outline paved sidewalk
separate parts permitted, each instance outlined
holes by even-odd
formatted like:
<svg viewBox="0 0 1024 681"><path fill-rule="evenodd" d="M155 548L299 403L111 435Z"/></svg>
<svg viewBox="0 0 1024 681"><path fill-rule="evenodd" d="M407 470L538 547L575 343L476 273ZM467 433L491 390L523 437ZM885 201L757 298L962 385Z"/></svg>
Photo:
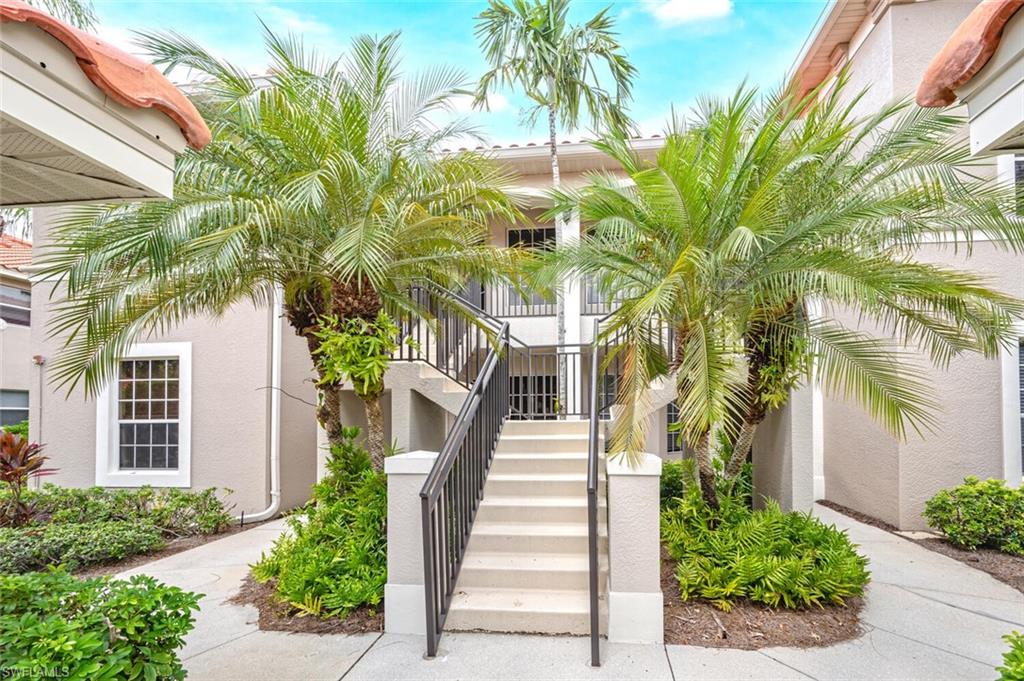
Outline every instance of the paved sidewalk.
<svg viewBox="0 0 1024 681"><path fill-rule="evenodd" d="M598 670L588 667L588 643L586 638L460 633L445 633L438 658L425 661L423 637L373 634L320 636L258 631L255 608L225 604L255 560L285 527L280 520L137 568L124 574L145 573L172 584L205 593L196 625L181 653L193 681L273 680L494 679L832 679L993 679L1004 647L1000 637L1012 629L1024 630L1024 595L972 568L884 531L857 522L819 506L815 511L825 520L846 528L870 559L873 578L863 614L865 634L852 641L817 649L770 648L759 651L720 650L686 646L603 644L604 665Z"/></svg>

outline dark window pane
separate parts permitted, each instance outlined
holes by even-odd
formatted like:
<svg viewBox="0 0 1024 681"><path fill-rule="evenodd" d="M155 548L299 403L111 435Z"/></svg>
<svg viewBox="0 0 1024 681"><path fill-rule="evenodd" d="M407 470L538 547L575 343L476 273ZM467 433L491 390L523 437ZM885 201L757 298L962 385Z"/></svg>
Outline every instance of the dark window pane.
<svg viewBox="0 0 1024 681"><path fill-rule="evenodd" d="M152 427L152 444L165 444L167 441L167 424L154 424Z"/></svg>
<svg viewBox="0 0 1024 681"><path fill-rule="evenodd" d="M153 446L151 450L151 468L167 468L167 458L166 447L160 446Z"/></svg>
<svg viewBox="0 0 1024 681"><path fill-rule="evenodd" d="M144 381L135 381L134 399L139 400L144 400L149 399L150 396L149 383Z"/></svg>
<svg viewBox="0 0 1024 681"><path fill-rule="evenodd" d="M151 436L152 424L135 424L136 443L147 444L151 443Z"/></svg>
<svg viewBox="0 0 1024 681"><path fill-rule="evenodd" d="M179 406L177 400L169 400L166 404L166 418L171 419L175 419L179 418Z"/></svg>
<svg viewBox="0 0 1024 681"><path fill-rule="evenodd" d="M151 378L164 378L166 374L166 360L152 360L152 367Z"/></svg>
<svg viewBox="0 0 1024 681"><path fill-rule="evenodd" d="M178 466L178 446L169 446L167 449L167 467L169 468L176 469Z"/></svg>
<svg viewBox="0 0 1024 681"><path fill-rule="evenodd" d="M167 397L171 399L177 399L179 396L179 386L177 381L168 381L167 386Z"/></svg>
<svg viewBox="0 0 1024 681"><path fill-rule="evenodd" d="M170 444L178 444L178 431L179 427L177 423L167 423L167 429L168 437L167 442Z"/></svg>
<svg viewBox="0 0 1024 681"><path fill-rule="evenodd" d="M166 384L162 381L153 381L150 386L150 397L153 399L164 399L166 395Z"/></svg>
<svg viewBox="0 0 1024 681"><path fill-rule="evenodd" d="M149 377L149 360L135 360L135 379L144 379Z"/></svg>
<svg viewBox="0 0 1024 681"><path fill-rule="evenodd" d="M150 446L136 446L135 464L134 468L151 468L150 457Z"/></svg>
<svg viewBox="0 0 1024 681"><path fill-rule="evenodd" d="M167 363L167 378L178 378L179 374L179 360L175 359L170 359L166 361Z"/></svg>
<svg viewBox="0 0 1024 681"><path fill-rule="evenodd" d="M5 305L0 304L0 319L12 325L29 326L31 322L31 313L29 309Z"/></svg>
<svg viewBox="0 0 1024 681"><path fill-rule="evenodd" d="M132 399L133 393L133 383L129 380L122 380L119 384L119 399L129 400Z"/></svg>
<svg viewBox="0 0 1024 681"><path fill-rule="evenodd" d="M134 426L131 424L121 424L119 430L119 441L121 445L129 445L135 443L134 434Z"/></svg>
<svg viewBox="0 0 1024 681"><path fill-rule="evenodd" d="M128 420L132 419L133 415L133 404L129 401L124 401L119 403L119 418L123 420Z"/></svg>
<svg viewBox="0 0 1024 681"><path fill-rule="evenodd" d="M137 419L144 420L149 418L149 407L148 403L144 402L136 402L134 406L134 418Z"/></svg>
<svg viewBox="0 0 1024 681"><path fill-rule="evenodd" d="M119 455L119 468L134 468L133 447L121 445Z"/></svg>
<svg viewBox="0 0 1024 681"><path fill-rule="evenodd" d="M162 401L152 401L150 407L150 417L153 419L160 419L165 418L165 403Z"/></svg>
<svg viewBox="0 0 1024 681"><path fill-rule="evenodd" d="M120 378L125 379L131 379L133 376L133 362L129 361L121 361L120 364L120 369L119 374Z"/></svg>
<svg viewBox="0 0 1024 681"><path fill-rule="evenodd" d="M6 426L18 424L24 421L27 421L29 417L29 411L26 409L0 409L0 426Z"/></svg>

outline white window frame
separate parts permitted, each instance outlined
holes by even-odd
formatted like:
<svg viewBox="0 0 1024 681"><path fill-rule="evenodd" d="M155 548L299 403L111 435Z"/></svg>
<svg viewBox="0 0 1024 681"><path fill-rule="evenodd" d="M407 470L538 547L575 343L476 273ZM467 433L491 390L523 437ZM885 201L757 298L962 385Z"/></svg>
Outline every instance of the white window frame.
<svg viewBox="0 0 1024 681"><path fill-rule="evenodd" d="M187 488L191 486L191 406L192 384L191 342L156 342L134 344L121 359L178 359L179 365L178 469L174 470L145 469L122 470L119 466L119 439L116 378L104 388L97 400L95 485L107 487L138 487L143 486Z"/></svg>
<svg viewBox="0 0 1024 681"><path fill-rule="evenodd" d="M30 415L30 405L28 401L29 395L29 391L27 390L9 389L5 388L1 392L10 393L16 393L23 394L26 399L26 403L25 407L5 407L0 401L0 412L11 412L16 411L25 413L25 418L20 421L24 421L28 420Z"/></svg>
<svg viewBox="0 0 1024 681"><path fill-rule="evenodd" d="M1009 349L1001 353L1001 386L1003 461L1004 477L1010 486L1019 486L1024 476L1022 460L1021 419L1022 408L1020 392L1020 340L1012 343ZM1016 330L1018 337L1024 338L1024 324L1017 323Z"/></svg>

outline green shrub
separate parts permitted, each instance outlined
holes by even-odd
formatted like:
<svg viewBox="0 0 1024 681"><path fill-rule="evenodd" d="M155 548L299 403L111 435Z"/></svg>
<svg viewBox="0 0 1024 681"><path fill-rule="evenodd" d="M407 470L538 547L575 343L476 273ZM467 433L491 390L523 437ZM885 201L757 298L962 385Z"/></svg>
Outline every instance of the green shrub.
<svg viewBox="0 0 1024 681"><path fill-rule="evenodd" d="M1003 666L998 667L997 670L1000 674L1000 681L1024 681L1024 634L1015 631L1002 638L1010 645L1010 649L1003 654Z"/></svg>
<svg viewBox="0 0 1024 681"><path fill-rule="evenodd" d="M694 478L694 463L692 459L684 459L682 460L663 460L662 465L662 471L660 481L660 494L661 504L663 508L673 500L683 496Z"/></svg>
<svg viewBox="0 0 1024 681"><path fill-rule="evenodd" d="M345 431L346 442L332 451L327 463L327 475L314 488L314 502L304 511L288 518L291 534L283 535L253 568L253 576L260 581L275 580L279 596L301 612L318 616L344 616L361 605L376 606L381 602L386 578L386 544L387 488L385 475L372 470L367 453L353 443L359 429L352 428Z"/></svg>
<svg viewBox="0 0 1024 681"><path fill-rule="evenodd" d="M102 578L79 580L61 570L19 575L0 575L0 668L20 678L19 671L28 678L42 670L67 679L183 679L186 675L175 652L194 625L192 610L198 610L199 595L161 584L147 576L134 576L127 581Z"/></svg>
<svg viewBox="0 0 1024 681"><path fill-rule="evenodd" d="M662 541L677 564L676 574L682 599L703 598L722 610L730 610L735 601L744 598L774 607L796 608L829 604L843 605L846 598L861 595L869 578L866 559L858 554L846 534L832 526L828 526L808 514L782 512L776 502L770 500L763 510L751 510L745 492L721 497L721 510L712 511L692 484L682 497L669 504L662 513Z"/></svg>
<svg viewBox="0 0 1024 681"><path fill-rule="evenodd" d="M62 564L73 570L85 566L119 560L134 555L159 549L165 544L161 531L150 523L133 521L101 521L92 523L67 523L29 526L17 528L0 528L0 573L25 572Z"/></svg>
<svg viewBox="0 0 1024 681"><path fill-rule="evenodd" d="M930 526L942 532L952 544L961 548L972 550L982 547L992 548L1013 554L1024 555L1024 487L1010 488L1001 480L991 479L983 482L975 477L966 477L963 484L952 489L940 491L926 503L924 515Z"/></svg>
<svg viewBox="0 0 1024 681"><path fill-rule="evenodd" d="M21 422L4 426L0 430L14 434L26 439L29 437L29 420L23 420Z"/></svg>
<svg viewBox="0 0 1024 681"><path fill-rule="evenodd" d="M100 521L121 521L146 522L159 528L168 536L186 536L218 533L233 521L229 509L217 495L218 490L214 488L198 491L144 487L135 489L66 488L46 483L40 490L30 493L28 497L39 513L53 523L84 523Z"/></svg>

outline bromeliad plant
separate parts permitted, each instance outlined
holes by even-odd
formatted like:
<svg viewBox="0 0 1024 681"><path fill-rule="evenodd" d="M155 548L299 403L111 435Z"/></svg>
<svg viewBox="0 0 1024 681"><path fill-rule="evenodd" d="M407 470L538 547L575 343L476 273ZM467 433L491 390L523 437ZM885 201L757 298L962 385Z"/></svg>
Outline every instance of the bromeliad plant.
<svg viewBox="0 0 1024 681"><path fill-rule="evenodd" d="M411 284L421 278L456 291L472 279L486 284L507 281L521 251L489 246L489 219L514 221L520 214L508 192L510 177L494 163L478 153L439 153L442 145L475 132L462 120L439 124L467 79L456 70L435 67L419 75L402 76L397 35L355 38L347 55L333 60L305 51L299 41L267 32L265 39L271 65L267 76L249 76L245 69L219 60L183 35L145 34L141 45L160 64L192 70L195 102L212 130L213 140L202 152L190 151L178 158L173 201L77 207L65 213L49 234L51 247L39 267L66 298L57 304L50 332L67 341L54 364L53 381L70 389L80 383L93 395L110 379L118 357L140 336L166 329L194 316L220 316L238 303L271 304L275 288L283 290L285 316L315 357L322 341L321 320L365 321L369 330L383 309L394 315L428 316L409 295ZM322 374L316 416L332 445L341 443L340 393ZM370 417L372 442L384 442L378 419Z"/></svg>
<svg viewBox="0 0 1024 681"><path fill-rule="evenodd" d="M940 368L965 351L994 356L1011 340L1014 321L1024 315L1023 302L989 288L983 279L951 268L917 262L912 255L921 244L941 240L970 253L975 235L984 235L996 247L1020 252L1024 246L1024 220L1016 214L1014 192L976 174L966 145L958 136L964 122L955 116L897 102L864 119L851 113L858 98L840 83L829 93L813 92L801 100L788 95L763 97L757 90L742 87L730 100L702 100L693 122L674 124L653 163L634 154L627 138L613 134L595 145L622 165L631 183L609 173L595 173L584 187L553 192L552 214L577 209L589 230L576 247L559 250L539 274L542 284L574 272L594 279L603 295L623 301L604 329L623 359L618 395L619 411L611 440L612 453L634 455L642 451L650 410L649 385L661 376L676 381L680 433L695 454L705 501L714 508L717 473L711 463L711 439L720 430L732 441L732 457L722 474L734 477L747 459L755 431L769 411L782 405L796 383L818 380L829 393L857 400L896 437L930 429L933 407L922 371L906 360L905 347L919 350ZM663 346L666 326L673 340L671 349Z"/></svg>
<svg viewBox="0 0 1024 681"><path fill-rule="evenodd" d="M43 467L48 457L42 454L42 446L36 443L30 443L27 438L8 432L0 432L0 480L4 485L4 494L0 496L0 526L9 526L16 527L31 521L36 516L35 505L24 498L28 483L32 479L54 474L56 469Z"/></svg>
<svg viewBox="0 0 1024 681"><path fill-rule="evenodd" d="M356 394L365 404L369 428L367 446L374 469L382 472L385 452L383 416L380 399L384 391L384 377L393 354L399 346L398 340L399 328L385 312L381 311L372 322L360 318L341 321L332 316L321 319L316 336L320 346L314 352L320 376L320 385L336 389L346 382L350 382Z"/></svg>

